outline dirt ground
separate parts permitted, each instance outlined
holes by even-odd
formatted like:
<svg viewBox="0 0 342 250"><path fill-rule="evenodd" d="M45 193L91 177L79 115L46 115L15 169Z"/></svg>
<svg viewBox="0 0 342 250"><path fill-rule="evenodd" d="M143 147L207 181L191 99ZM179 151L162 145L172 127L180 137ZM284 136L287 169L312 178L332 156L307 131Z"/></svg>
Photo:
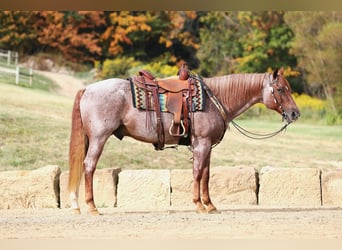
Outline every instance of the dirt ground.
<svg viewBox="0 0 342 250"><path fill-rule="evenodd" d="M147 211L124 211L117 208L107 208L99 209L102 215L98 216L92 216L85 213L81 215L74 215L67 209L38 209L0 210L0 238L5 239L49 239L53 238L62 239L191 239L314 239L342 239L342 208L308 208L304 209L264 208L250 208L235 208L222 210L217 214L198 214L193 211L187 210Z"/></svg>
<svg viewBox="0 0 342 250"><path fill-rule="evenodd" d="M57 91L58 94L64 95L73 98L79 89L81 89L85 86L83 81L71 75L58 73L45 71L39 71L37 70L36 72L49 78L53 80L59 87Z"/></svg>

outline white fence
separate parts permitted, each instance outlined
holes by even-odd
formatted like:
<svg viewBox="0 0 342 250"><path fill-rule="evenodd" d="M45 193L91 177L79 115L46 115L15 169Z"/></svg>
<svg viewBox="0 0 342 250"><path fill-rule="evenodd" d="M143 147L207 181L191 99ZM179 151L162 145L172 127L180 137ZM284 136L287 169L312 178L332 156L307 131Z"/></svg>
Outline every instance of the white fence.
<svg viewBox="0 0 342 250"><path fill-rule="evenodd" d="M32 85L33 72L31 67L29 70L29 71L28 75L27 73L20 72L20 68L18 64L19 56L18 52L15 51L5 50L0 49L0 59L5 58L5 60L0 60L7 62L7 65L15 64L16 66L16 68L14 69L0 66L0 72L8 73L10 74L14 74L15 76L15 83L19 85L19 81L20 75L28 77L29 81L29 84Z"/></svg>
<svg viewBox="0 0 342 250"><path fill-rule="evenodd" d="M19 84L19 80L20 76L24 76L28 77L29 84L32 85L33 72L32 68L29 69L29 73L28 74L26 73L20 72L20 68L18 64L16 67L16 69L12 69L8 68L0 67L0 72L8 73L10 74L14 74L15 76L15 83L18 84Z"/></svg>
<svg viewBox="0 0 342 250"><path fill-rule="evenodd" d="M5 58L5 61L7 61L7 65L13 64L17 65L18 63L19 56L18 52L15 51L5 50L0 49L0 58Z"/></svg>

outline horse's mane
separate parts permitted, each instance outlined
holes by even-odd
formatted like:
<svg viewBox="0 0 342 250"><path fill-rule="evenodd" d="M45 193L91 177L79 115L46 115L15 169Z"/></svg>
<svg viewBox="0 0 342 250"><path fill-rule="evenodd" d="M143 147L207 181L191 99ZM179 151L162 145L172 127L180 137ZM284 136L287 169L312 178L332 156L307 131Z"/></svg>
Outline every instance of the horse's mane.
<svg viewBox="0 0 342 250"><path fill-rule="evenodd" d="M262 89L264 80L267 74L255 73L248 74L234 74L228 75L209 78L205 78L204 80L215 96L216 96L228 107L235 103L245 103L253 97Z"/></svg>

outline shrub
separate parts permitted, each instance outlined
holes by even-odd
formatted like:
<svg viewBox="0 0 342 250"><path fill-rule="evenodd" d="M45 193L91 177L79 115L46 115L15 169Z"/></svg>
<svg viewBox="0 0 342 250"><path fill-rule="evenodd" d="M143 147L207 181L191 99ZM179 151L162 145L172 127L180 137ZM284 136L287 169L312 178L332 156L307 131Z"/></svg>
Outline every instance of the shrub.
<svg viewBox="0 0 342 250"><path fill-rule="evenodd" d="M301 112L301 119L310 120L324 120L327 112L326 105L325 101L322 100L317 98L311 97L305 94L298 95L296 92L293 96L296 103Z"/></svg>
<svg viewBox="0 0 342 250"><path fill-rule="evenodd" d="M178 69L178 67L176 66L171 66L160 61L156 62L152 62L148 64L143 64L139 65L136 67L129 70L129 74L132 75L133 75L137 74L139 70L143 69L148 71L152 73L155 77L161 78L166 77L177 75Z"/></svg>
<svg viewBox="0 0 342 250"><path fill-rule="evenodd" d="M330 112L329 111L326 115L326 124L329 125L335 125L342 124L342 115L338 114L334 114Z"/></svg>
<svg viewBox="0 0 342 250"><path fill-rule="evenodd" d="M119 57L121 58L109 59L105 60L103 64L102 69L99 75L101 79L114 78L127 78L129 75L128 71L132 68L136 67L142 63L138 61L135 61L133 57Z"/></svg>

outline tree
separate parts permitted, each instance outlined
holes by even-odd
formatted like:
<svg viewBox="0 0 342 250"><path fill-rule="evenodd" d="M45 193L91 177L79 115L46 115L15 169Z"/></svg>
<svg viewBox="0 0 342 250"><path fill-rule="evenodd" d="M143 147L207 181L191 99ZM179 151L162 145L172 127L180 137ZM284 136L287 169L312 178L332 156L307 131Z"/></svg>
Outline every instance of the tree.
<svg viewBox="0 0 342 250"><path fill-rule="evenodd" d="M238 57L241 53L242 48L238 38L244 34L244 30L240 29L239 21L237 19L237 12L206 12L200 19L201 24L200 35L201 45L197 52L197 56L200 62L200 66L199 70L201 75L207 76L220 75L234 72L234 58Z"/></svg>
<svg viewBox="0 0 342 250"><path fill-rule="evenodd" d="M175 58L174 62L181 62L178 64L182 64L185 60L191 68L197 68L199 65L198 59L196 57L196 52L200 46L199 33L199 22L201 14L200 12L190 11L166 11L168 12L159 13L167 16L167 21L168 25L162 32L159 38L159 43L165 44L165 49L172 54Z"/></svg>
<svg viewBox="0 0 342 250"><path fill-rule="evenodd" d="M306 73L306 77L309 84L317 90L321 86L330 108L333 115L342 114L341 97L342 99L342 62L341 58L342 54L342 12L298 12L289 12L285 15L285 19L294 32L295 36L293 43L293 52L299 59L299 64Z"/></svg>
<svg viewBox="0 0 342 250"><path fill-rule="evenodd" d="M248 32L245 35L241 40L243 49L241 57L237 58L238 62L236 70L244 72L263 72L269 70L270 68L283 67L293 67L297 64L295 56L289 55L290 43L292 41L293 35L292 31L283 19L284 12L280 11L264 11L262 12L240 12L238 16L242 27L247 27ZM289 75L297 73L291 72L291 68L288 73Z"/></svg>
<svg viewBox="0 0 342 250"><path fill-rule="evenodd" d="M38 39L39 43L45 46L45 50L48 50L62 53L66 59L75 62L91 62L98 56L103 52L99 43L100 39L97 29L105 24L102 17L103 12L87 11L69 11L65 12L51 11L42 11L37 13L37 17L38 21L35 24L38 34Z"/></svg>
<svg viewBox="0 0 342 250"><path fill-rule="evenodd" d="M134 33L143 33L151 31L151 27L147 23L149 17L143 14L138 12L134 13L130 13L129 11L116 11L118 12L107 13L109 22L104 32L101 36L102 43L106 46L107 55L112 57L124 53L124 49L125 45L134 46L137 37L134 37Z"/></svg>
<svg viewBox="0 0 342 250"><path fill-rule="evenodd" d="M264 11L262 12L209 12L201 19L202 25L200 32L201 40L201 47L198 52L198 56L201 62L200 68L202 73L206 75L210 74L212 75L245 72L265 72L275 68L284 66L287 70L287 75L294 75L298 74L295 69L297 63L295 56L289 55L290 43L293 38L293 33L283 19L284 12L278 11Z"/></svg>
<svg viewBox="0 0 342 250"><path fill-rule="evenodd" d="M27 11L0 11L0 46L5 49L17 51L21 54L29 54L33 53L38 45L36 30L34 25L36 20L35 19L35 13Z"/></svg>
<svg viewBox="0 0 342 250"><path fill-rule="evenodd" d="M106 12L108 19L108 25L101 37L105 55L102 59L111 58L122 56L133 57L142 61L151 61L155 59L165 61L170 64L174 64L180 60L194 60L193 56L198 46L196 34L196 28L197 16L195 11L117 11L115 12Z"/></svg>

